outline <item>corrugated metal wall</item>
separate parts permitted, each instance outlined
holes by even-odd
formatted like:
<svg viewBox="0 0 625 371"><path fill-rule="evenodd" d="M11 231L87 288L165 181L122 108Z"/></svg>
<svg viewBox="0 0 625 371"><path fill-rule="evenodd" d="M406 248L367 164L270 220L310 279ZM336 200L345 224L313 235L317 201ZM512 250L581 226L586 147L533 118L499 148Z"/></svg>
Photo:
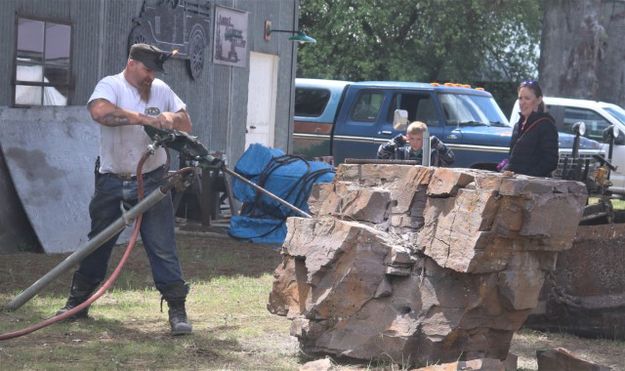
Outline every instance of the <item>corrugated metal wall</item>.
<svg viewBox="0 0 625 371"><path fill-rule="evenodd" d="M72 74L75 84L71 104L76 105L85 104L97 81L104 76L120 72L126 63L127 38L132 26L131 18L139 16L143 0L2 0L2 11L0 15L0 49L7 52L0 54L0 81L6 82L0 86L0 107L11 105L13 71L15 44L16 16L42 18L72 23ZM167 74L162 77L186 103L194 124L193 133L212 150L224 151L233 162L244 152L249 67L241 68L212 64L213 39L211 33L209 46L205 52L205 64L200 80L192 80L187 71L186 61L177 59L168 61L166 65ZM221 5L249 12L248 41L248 51L279 55L278 90L276 113L275 146L288 151L291 128L290 122L297 46L288 40L286 34L275 34L270 41L263 40L264 20L271 20L275 29L296 29L299 0L217 0L211 2L214 17L214 5ZM214 28L214 18L210 25Z"/></svg>

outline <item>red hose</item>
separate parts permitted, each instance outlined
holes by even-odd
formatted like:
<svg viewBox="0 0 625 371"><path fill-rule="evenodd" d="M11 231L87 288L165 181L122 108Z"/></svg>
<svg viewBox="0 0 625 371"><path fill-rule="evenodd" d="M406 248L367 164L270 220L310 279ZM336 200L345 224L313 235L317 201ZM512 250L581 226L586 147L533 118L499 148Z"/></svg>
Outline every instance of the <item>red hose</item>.
<svg viewBox="0 0 625 371"><path fill-rule="evenodd" d="M0 340L6 340L22 336L30 333L72 316L90 305L103 295L106 291L114 282L116 280L136 243L140 228L142 216L140 214L136 219L133 231L129 242L124 253L117 266L109 278L105 282L89 299L77 306L59 315L57 315L28 327L17 331L0 334Z"/></svg>
<svg viewBox="0 0 625 371"><path fill-rule="evenodd" d="M11 332L0 334L0 341L19 337L28 334L57 322L63 320L72 316L78 312L86 308L102 296L106 291L117 279L131 252L136 244L140 230L142 215L140 215L136 218L133 231L125 251L117 266L111 275L93 295L89 297L86 301L71 309L59 315L57 315L35 324L23 329ZM136 172L137 176L137 183L138 201L144 198L143 179L142 169L145 161L151 153L146 151L138 163ZM179 170L187 172L187 168Z"/></svg>

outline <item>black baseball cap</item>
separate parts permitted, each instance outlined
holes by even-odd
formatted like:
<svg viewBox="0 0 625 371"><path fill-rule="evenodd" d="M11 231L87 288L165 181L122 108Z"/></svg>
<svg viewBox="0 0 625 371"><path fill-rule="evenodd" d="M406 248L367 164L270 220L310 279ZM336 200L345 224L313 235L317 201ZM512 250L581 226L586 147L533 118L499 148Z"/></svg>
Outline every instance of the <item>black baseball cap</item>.
<svg viewBox="0 0 625 371"><path fill-rule="evenodd" d="M143 43L138 43L133 45L132 44L129 54L129 58L138 61L142 62L146 67L159 72L165 72L163 66L164 62L173 54L162 50L155 46Z"/></svg>

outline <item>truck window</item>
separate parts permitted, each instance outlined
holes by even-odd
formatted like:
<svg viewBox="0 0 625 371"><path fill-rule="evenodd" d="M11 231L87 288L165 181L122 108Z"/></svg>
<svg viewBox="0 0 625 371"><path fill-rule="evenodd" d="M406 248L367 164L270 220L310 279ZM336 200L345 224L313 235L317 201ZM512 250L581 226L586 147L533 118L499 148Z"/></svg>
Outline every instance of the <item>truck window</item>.
<svg viewBox="0 0 625 371"><path fill-rule="evenodd" d="M620 122L625 124L625 110L619 107L604 107L604 109L617 118Z"/></svg>
<svg viewBox="0 0 625 371"><path fill-rule="evenodd" d="M361 93L358 97L355 105L353 110L351 114L351 119L355 121L372 122L376 120L384 99L384 94L381 92L370 92L366 91Z"/></svg>
<svg viewBox="0 0 625 371"><path fill-rule="evenodd" d="M510 126L503 113L492 97L466 94L439 93L439 97L442 110L448 125L497 126Z"/></svg>
<svg viewBox="0 0 625 371"><path fill-rule="evenodd" d="M297 88L295 94L295 109L294 116L319 117L323 113L331 95L330 91L325 89L301 88Z"/></svg>
<svg viewBox="0 0 625 371"><path fill-rule="evenodd" d="M390 108L388 113L387 122L393 122L393 114L396 109L406 110L408 113L408 118L409 122L416 121L421 121L425 123L429 126L438 125L439 119L432 98L430 94L400 93L396 93L393 97Z"/></svg>
<svg viewBox="0 0 625 371"><path fill-rule="evenodd" d="M586 132L585 136L595 140L602 141L602 133L604 129L608 127L610 123L596 112L590 110L577 108L565 107L564 112L564 121L563 119L565 133L573 133L571 128L574 123L581 121L585 123L586 127Z"/></svg>

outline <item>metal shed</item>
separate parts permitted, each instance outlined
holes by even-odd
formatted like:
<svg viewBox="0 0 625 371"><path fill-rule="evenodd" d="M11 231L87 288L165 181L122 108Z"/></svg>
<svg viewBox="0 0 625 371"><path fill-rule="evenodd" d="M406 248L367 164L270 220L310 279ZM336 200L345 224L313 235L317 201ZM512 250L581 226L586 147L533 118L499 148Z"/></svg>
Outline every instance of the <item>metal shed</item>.
<svg viewBox="0 0 625 371"><path fill-rule="evenodd" d="M263 125L269 130L260 133L269 145L290 152L291 121L297 46L281 33L265 39L265 26L269 20L275 29L297 29L299 0L5 0L0 18L0 48L6 51L0 57L0 99L0 204L11 206L1 208L0 253L14 251L30 237L29 220L40 244L47 253L72 251L88 232L87 198L74 190L86 187L92 193L91 170L98 143L97 124L90 120L85 105L97 81L105 76L121 72L126 62L129 38L143 19L144 25L163 44L180 45L186 55L166 62L167 73L161 76L186 103L194 125L193 134L212 151L224 152L231 165L241 156L247 144L258 139L251 134ZM26 54L21 46L25 33L40 26L43 30L43 62ZM48 195L50 164L55 174L74 180L52 195ZM50 41L67 30L71 36L65 57L53 58L57 46ZM67 79L56 88L66 98L67 106L48 106L47 103L58 104L59 100L45 97L58 78ZM17 93L34 87L45 92L40 102L30 102ZM198 52L193 41L197 23L203 26L205 47ZM46 227L44 215L57 215L65 226L62 230ZM194 54L204 62L200 72L189 69L189 60ZM49 202L35 203L32 196L39 193ZM216 51L225 49L230 53L221 58ZM29 21L33 27L19 28ZM39 161L32 153L39 153Z"/></svg>

